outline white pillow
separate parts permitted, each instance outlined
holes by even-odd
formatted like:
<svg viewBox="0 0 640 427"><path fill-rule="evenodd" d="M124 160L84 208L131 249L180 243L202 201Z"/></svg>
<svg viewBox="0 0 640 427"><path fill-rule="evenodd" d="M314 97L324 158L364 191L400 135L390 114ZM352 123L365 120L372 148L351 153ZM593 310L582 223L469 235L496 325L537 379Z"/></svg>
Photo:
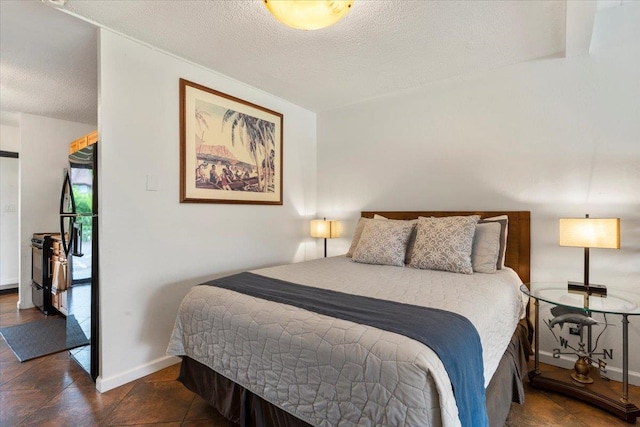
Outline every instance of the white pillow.
<svg viewBox="0 0 640 427"><path fill-rule="evenodd" d="M385 221L375 220L367 222L365 226L353 255L353 261L362 263L383 265L404 266L407 243L415 224L404 221Z"/></svg>
<svg viewBox="0 0 640 427"><path fill-rule="evenodd" d="M473 274L471 259L471 254L476 225L479 219L478 215L470 216L455 216L435 218L419 217L417 227L416 239L411 258L410 266L415 268L440 270L468 274Z"/></svg>
<svg viewBox="0 0 640 427"><path fill-rule="evenodd" d="M500 215L495 217L485 218L479 221L479 223L493 222L497 222L501 224L500 243L500 250L498 258L496 265L498 270L499 270L505 267L506 248L507 244L508 228L508 215Z"/></svg>
<svg viewBox="0 0 640 427"><path fill-rule="evenodd" d="M479 222L476 226L473 242L471 256L472 267L474 272L487 273L495 273L497 270L497 263L500 252L500 238L502 226L499 222L492 221L483 223Z"/></svg>

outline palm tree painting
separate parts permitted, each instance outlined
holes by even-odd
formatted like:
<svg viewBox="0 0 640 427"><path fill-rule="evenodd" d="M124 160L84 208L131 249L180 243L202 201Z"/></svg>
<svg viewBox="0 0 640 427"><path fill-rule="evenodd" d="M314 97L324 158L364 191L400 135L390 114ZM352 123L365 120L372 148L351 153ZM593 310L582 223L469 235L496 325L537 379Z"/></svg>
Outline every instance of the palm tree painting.
<svg viewBox="0 0 640 427"><path fill-rule="evenodd" d="M258 178L258 189L263 192L274 191L273 174L274 161L272 154L275 148L275 124L252 116L229 109L225 113L223 117L222 126L223 131L226 123L230 123L231 127L231 140L232 146L235 146L237 139L246 148L255 164Z"/></svg>
<svg viewBox="0 0 640 427"><path fill-rule="evenodd" d="M282 114L264 108L199 85L181 79L181 188L180 197L182 202L282 204Z"/></svg>
<svg viewBox="0 0 640 427"><path fill-rule="evenodd" d="M195 115L196 123L198 130L202 132L196 135L196 148L200 146L204 141L204 136L205 128L207 129L209 128L206 117L211 115L208 112L200 108L196 108Z"/></svg>

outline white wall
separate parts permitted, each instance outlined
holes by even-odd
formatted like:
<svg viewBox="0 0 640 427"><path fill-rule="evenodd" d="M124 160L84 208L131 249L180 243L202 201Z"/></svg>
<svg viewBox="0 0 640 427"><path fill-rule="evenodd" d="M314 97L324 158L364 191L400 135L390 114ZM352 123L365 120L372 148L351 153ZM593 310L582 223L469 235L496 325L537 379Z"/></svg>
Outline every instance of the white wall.
<svg viewBox="0 0 640 427"><path fill-rule="evenodd" d="M164 355L180 302L191 286L216 276L244 269L303 260L316 248L308 236L308 221L315 212L316 190L316 115L271 95L231 79L162 53L102 29L100 33L99 181L100 273L101 371L97 386L102 392L175 362ZM284 117L284 206L268 206L179 203L179 78L184 78L282 113ZM158 176L158 191L146 191L147 175Z"/></svg>
<svg viewBox="0 0 640 427"><path fill-rule="evenodd" d="M14 152L18 152L20 147L19 130L18 126L9 125L5 124L0 124L0 150Z"/></svg>
<svg viewBox="0 0 640 427"><path fill-rule="evenodd" d="M542 59L467 78L452 79L434 84L427 88L369 101L318 115L318 210L320 214L345 219L346 238L330 242L336 252L346 250L360 210L530 210L532 218L532 281L582 281L583 249L558 247L558 218L585 215L621 218L621 250L595 249L591 251L591 281L640 293L640 104L640 4L604 10L597 14L591 55L562 59ZM631 319L631 355L640 355L640 315ZM609 329L607 336L620 356L621 327ZM632 357L630 366L640 384L640 358ZM622 360L618 357L612 364L620 369Z"/></svg>
<svg viewBox="0 0 640 427"><path fill-rule="evenodd" d="M68 148L71 141L95 129L95 126L22 113L20 117L20 238L20 296L18 304L20 309L34 307L31 298L31 237L34 232L59 232L59 203L64 169L68 164Z"/></svg>
<svg viewBox="0 0 640 427"><path fill-rule="evenodd" d="M19 190L19 159L4 157L0 159L0 289L14 288L19 281L19 245L18 241L19 221L18 204ZM0 151L18 152L20 144L18 127L1 124L0 129Z"/></svg>

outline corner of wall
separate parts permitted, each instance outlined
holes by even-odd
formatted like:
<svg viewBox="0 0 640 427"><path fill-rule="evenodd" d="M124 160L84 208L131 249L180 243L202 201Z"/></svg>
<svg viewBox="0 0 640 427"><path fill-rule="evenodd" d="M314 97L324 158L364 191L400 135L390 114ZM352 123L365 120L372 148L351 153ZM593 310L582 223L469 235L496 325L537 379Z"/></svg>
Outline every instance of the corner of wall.
<svg viewBox="0 0 640 427"><path fill-rule="evenodd" d="M180 358L172 356L165 356L135 368L107 378L100 376L96 379L96 389L101 393L103 393L160 370L180 362Z"/></svg>

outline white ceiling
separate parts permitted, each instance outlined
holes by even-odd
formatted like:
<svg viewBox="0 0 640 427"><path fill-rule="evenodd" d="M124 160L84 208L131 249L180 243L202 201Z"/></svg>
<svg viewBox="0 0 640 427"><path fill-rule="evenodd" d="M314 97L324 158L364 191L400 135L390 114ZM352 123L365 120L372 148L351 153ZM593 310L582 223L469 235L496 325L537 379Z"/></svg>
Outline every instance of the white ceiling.
<svg viewBox="0 0 640 427"><path fill-rule="evenodd" d="M22 112L90 124L97 124L97 33L94 26L51 8L38 1L11 1L1 0L0 5L0 109L3 113L2 123L15 125L12 115L3 114L7 112Z"/></svg>
<svg viewBox="0 0 640 427"><path fill-rule="evenodd" d="M564 52L566 5L565 1L452 1L356 0L350 13L337 25L317 31L301 31L285 27L269 15L261 0L174 1L142 0L116 1L92 0L69 0L63 7L68 15L38 1L2 1L1 6L1 110L26 112L94 124L97 120L96 35L91 25L69 15L78 16L99 26L109 28L283 98L316 112L327 110L396 92L425 86L432 82L457 76L473 74L504 66Z"/></svg>

